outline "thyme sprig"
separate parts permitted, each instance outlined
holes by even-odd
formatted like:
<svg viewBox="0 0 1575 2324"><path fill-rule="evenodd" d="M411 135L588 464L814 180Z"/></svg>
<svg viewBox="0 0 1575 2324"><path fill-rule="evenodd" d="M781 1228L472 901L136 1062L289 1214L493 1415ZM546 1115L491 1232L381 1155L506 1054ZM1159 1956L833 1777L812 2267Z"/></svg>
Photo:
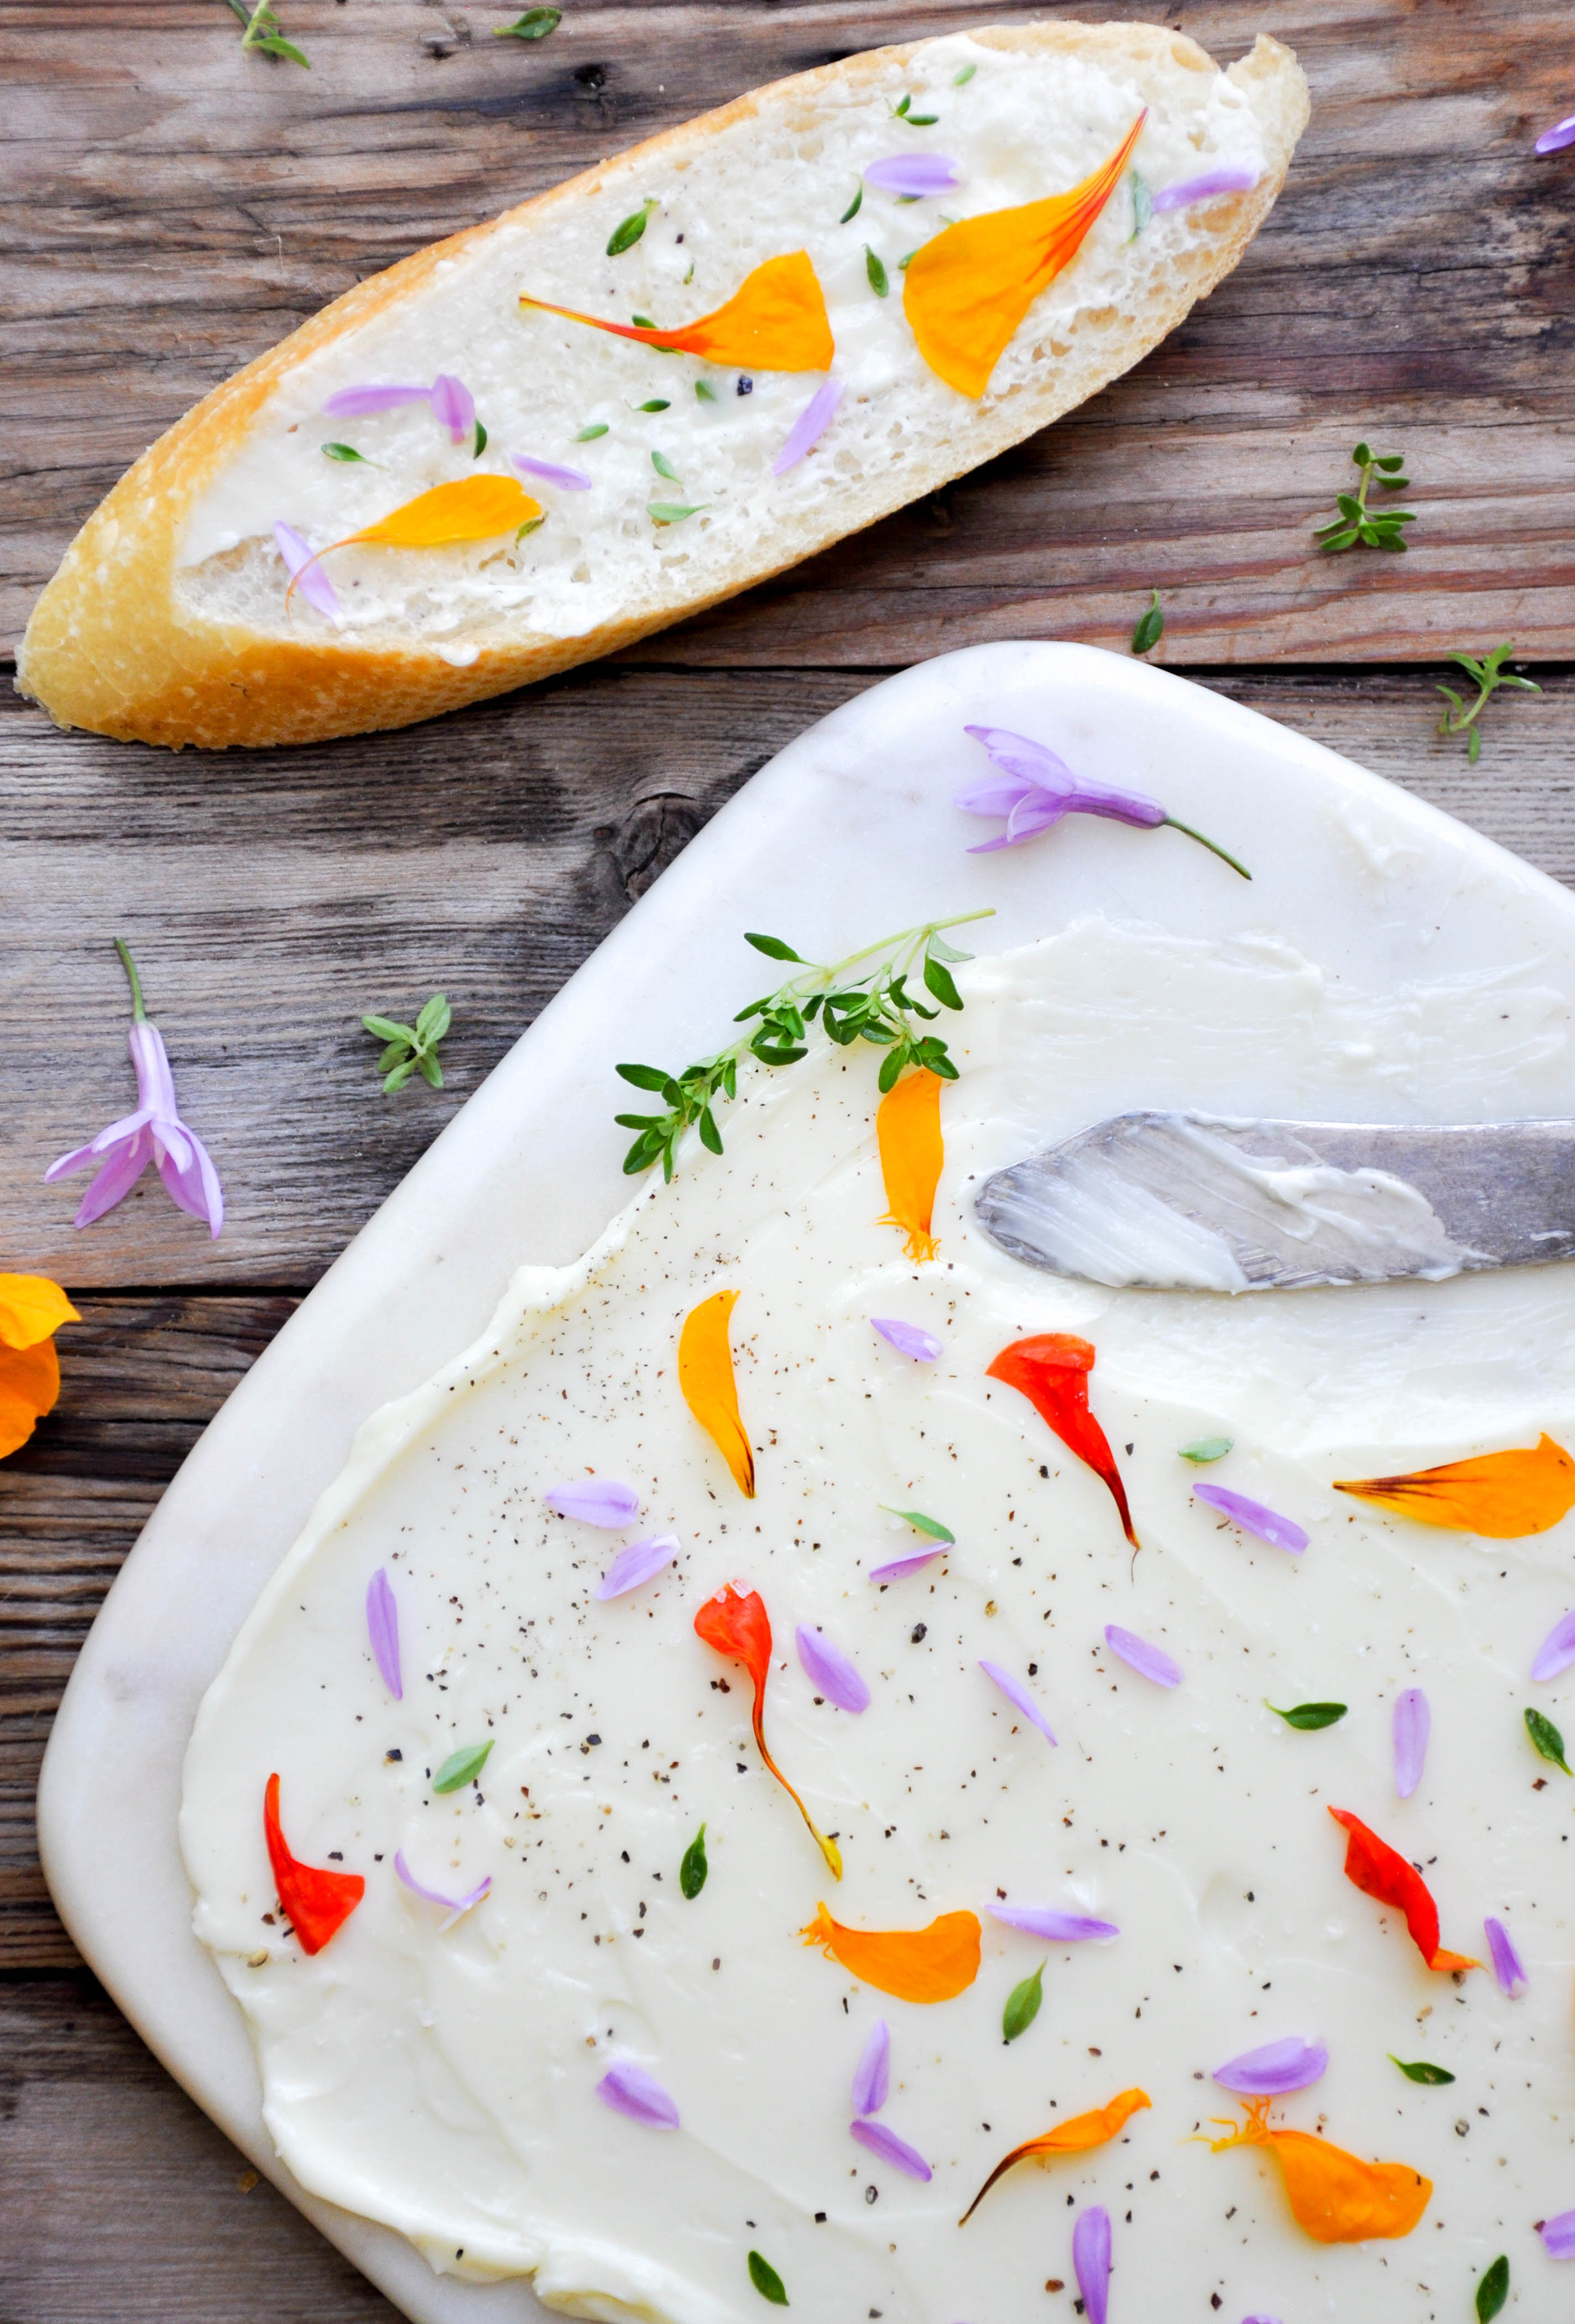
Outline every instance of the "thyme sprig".
<svg viewBox="0 0 1575 2324"><path fill-rule="evenodd" d="M241 43L242 50L256 49L267 54L286 59L309 70L309 60L299 48L282 37L278 18L270 0L256 0L256 5L248 6L244 0L228 0L229 6L244 28Z"/></svg>
<svg viewBox="0 0 1575 2324"><path fill-rule="evenodd" d="M660 1159L665 1180L673 1176L679 1141L692 1126L710 1152L722 1153L723 1141L714 1111L718 1100L736 1098L738 1066L747 1053L770 1066L790 1065L806 1055L809 1029L817 1020L834 1044L846 1047L861 1039L885 1050L877 1081L882 1094L891 1089L907 1065L924 1066L945 1080L959 1077L942 1038L922 1030L944 1010L962 1010L951 967L971 957L945 942L944 931L994 914L988 908L900 931L829 965L806 961L781 939L751 931L744 939L758 951L798 971L775 990L740 1010L733 1021L752 1028L727 1047L674 1074L649 1065L624 1063L615 1068L624 1080L661 1098L664 1111L647 1114L618 1113L616 1122L638 1132L623 1160L624 1173L636 1176ZM935 1007L929 1007L907 988L916 973Z"/></svg>
<svg viewBox="0 0 1575 2324"><path fill-rule="evenodd" d="M1337 516L1314 532L1323 552L1345 551L1359 542L1372 548L1403 552L1408 544L1398 528L1416 520L1414 512L1402 510L1370 510L1368 503L1368 492L1375 482L1385 491L1405 490L1410 481L1403 473L1404 455L1376 456L1365 441L1355 446L1351 456L1361 476L1357 493L1337 493Z"/></svg>
<svg viewBox="0 0 1575 2324"><path fill-rule="evenodd" d="M433 994L421 1010L413 1027L376 1013L364 1016L361 1021L366 1031L386 1044L377 1064L386 1094L396 1093L418 1069L431 1087L443 1087L444 1078L437 1050L451 1026L452 1012L444 994Z"/></svg>
<svg viewBox="0 0 1575 2324"><path fill-rule="evenodd" d="M1477 697L1468 707L1457 691L1441 684L1435 687L1448 704L1437 731L1443 736L1467 735L1469 761L1474 765L1480 755L1481 737L1477 720L1491 696L1501 687L1540 692L1540 685L1504 671L1502 665L1513 651L1513 640L1507 640L1478 659L1462 651L1452 651L1447 658L1460 666L1478 687Z"/></svg>

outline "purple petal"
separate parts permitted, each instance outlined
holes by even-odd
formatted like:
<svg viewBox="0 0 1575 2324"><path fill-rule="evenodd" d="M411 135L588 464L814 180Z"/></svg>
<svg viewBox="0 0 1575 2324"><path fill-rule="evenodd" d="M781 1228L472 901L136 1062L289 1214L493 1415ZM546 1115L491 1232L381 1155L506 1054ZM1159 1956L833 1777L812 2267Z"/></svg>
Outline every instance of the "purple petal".
<svg viewBox="0 0 1575 2324"><path fill-rule="evenodd" d="M1009 844L1019 844L1058 823L1071 810L1074 795L1037 790L1027 793L1008 816L1005 836Z"/></svg>
<svg viewBox="0 0 1575 2324"><path fill-rule="evenodd" d="M918 1361L935 1361L944 1351L944 1342L922 1328L898 1319L871 1317L873 1328L902 1354Z"/></svg>
<svg viewBox="0 0 1575 2324"><path fill-rule="evenodd" d="M879 2158L914 2178L927 2182L933 2177L931 2168L917 2151L883 2125L870 2120L856 2119L850 2126L851 2136Z"/></svg>
<svg viewBox="0 0 1575 2324"><path fill-rule="evenodd" d="M1559 1674L1575 1661L1575 1610L1563 1617L1547 1637L1538 1651L1531 1674L1534 1681L1545 1682ZM52 1166L55 1172L63 1169L64 1163Z"/></svg>
<svg viewBox="0 0 1575 2324"><path fill-rule="evenodd" d="M1243 2324L1280 2324L1280 2319L1263 2315L1253 2315L1243 2319Z"/></svg>
<svg viewBox="0 0 1575 2324"><path fill-rule="evenodd" d="M970 724L962 729L969 737L981 742L996 766L1038 789L1070 792L1077 788L1076 779L1064 759L1046 746L1012 731Z"/></svg>
<svg viewBox="0 0 1575 2324"><path fill-rule="evenodd" d="M51 1184L88 1166L98 1158L98 1147L96 1140L60 1157L43 1173L43 1183Z"/></svg>
<svg viewBox="0 0 1575 2324"><path fill-rule="evenodd" d="M369 1582L365 1602L366 1618L373 1652L386 1687L396 1701L403 1700L399 1638L397 1604L384 1568L379 1567Z"/></svg>
<svg viewBox="0 0 1575 2324"><path fill-rule="evenodd" d="M979 1666L1009 1700L1043 1733L1054 1747L1056 1739L1042 1711L1025 1687L998 1665L981 1658Z"/></svg>
<svg viewBox="0 0 1575 2324"><path fill-rule="evenodd" d="M459 444L471 435L474 426L475 411L474 398L462 381L454 375L438 374L430 390L430 403L433 415L439 425L448 428L453 444Z"/></svg>
<svg viewBox="0 0 1575 2324"><path fill-rule="evenodd" d="M89 1185L72 1223L78 1229L86 1228L117 1204L130 1190L152 1157L153 1143L151 1130L144 1126L110 1156Z"/></svg>
<svg viewBox="0 0 1575 2324"><path fill-rule="evenodd" d="M128 1029L128 1048L136 1074L139 1105L155 1116L173 1118L177 1115L176 1095L166 1048L156 1026L149 1021L134 1022Z"/></svg>
<svg viewBox="0 0 1575 2324"><path fill-rule="evenodd" d="M337 621L342 611L336 590L317 562L304 538L281 521L274 522L273 530L277 547L292 580L299 583L299 594L325 617Z"/></svg>
<svg viewBox="0 0 1575 2324"><path fill-rule="evenodd" d="M568 491L583 491L592 489L593 480L586 473L575 468L547 462L528 456L511 455L511 464L523 474Z"/></svg>
<svg viewBox="0 0 1575 2324"><path fill-rule="evenodd" d="M1180 1666L1160 1649L1119 1626L1107 1625L1104 1634L1111 1651L1140 1674L1161 1687L1173 1688L1181 1683L1183 1675Z"/></svg>
<svg viewBox="0 0 1575 2324"><path fill-rule="evenodd" d="M1517 1999L1527 1990L1528 1981L1525 1970L1515 1946L1504 1924L1496 1918L1488 1917L1484 1924L1488 1941L1494 1973L1503 1993L1511 1999Z"/></svg>
<svg viewBox="0 0 1575 2324"><path fill-rule="evenodd" d="M1009 778L1004 781L992 780L973 788L954 795L953 805L962 811L980 816L1008 816L1020 801L1044 788L1038 784L1021 778Z"/></svg>
<svg viewBox="0 0 1575 2324"><path fill-rule="evenodd" d="M961 166L948 156L934 153L911 153L878 160L863 171L864 180L880 191L910 198L921 198L951 189L962 182Z"/></svg>
<svg viewBox="0 0 1575 2324"><path fill-rule="evenodd" d="M165 1148L159 1157L160 1176L168 1192L180 1208L209 1224L211 1239L218 1239L224 1218L224 1197L216 1172L206 1148L182 1122L154 1123L155 1148ZM171 1133L179 1134L180 1148Z"/></svg>
<svg viewBox="0 0 1575 2324"><path fill-rule="evenodd" d="M1299 1555L1306 1547L1310 1536L1299 1526L1254 1500L1220 1486L1199 1482L1192 1487L1194 1497L1204 1501L1247 1531L1271 1545Z"/></svg>
<svg viewBox="0 0 1575 2324"><path fill-rule="evenodd" d="M599 1600L608 1600L640 1587L671 1563L681 1546L677 1535L652 1536L629 1545L615 1557L594 1593Z"/></svg>
<svg viewBox="0 0 1575 2324"><path fill-rule="evenodd" d="M671 2098L654 2078L639 2066L626 2061L615 2064L595 2087L605 2103L632 2121L658 2129L677 2129L680 2123L678 2109Z"/></svg>
<svg viewBox="0 0 1575 2324"><path fill-rule="evenodd" d="M1414 1688L1404 1691L1395 1700L1392 1718L1395 1792L1398 1798L1411 1798L1422 1779L1431 1729L1431 1711L1426 1696L1420 1689Z"/></svg>
<svg viewBox="0 0 1575 2324"><path fill-rule="evenodd" d="M1258 181L1258 171L1240 167L1227 167L1154 192L1151 202L1155 213L1163 213L1187 207L1194 202L1218 196L1251 190Z"/></svg>
<svg viewBox="0 0 1575 2324"><path fill-rule="evenodd" d="M800 1624L795 1632L800 1662L816 1689L837 1707L855 1715L866 1711L871 1699L869 1689L852 1660L823 1636L806 1625Z"/></svg>
<svg viewBox="0 0 1575 2324"><path fill-rule="evenodd" d="M543 1492L543 1500L558 1514L607 1529L616 1529L631 1522L639 1513L639 1498L634 1489L624 1482L591 1479L553 1485Z"/></svg>
<svg viewBox="0 0 1575 2324"><path fill-rule="evenodd" d="M1549 2256L1558 2261L1575 2257L1575 2209L1543 2220L1537 2228Z"/></svg>
<svg viewBox="0 0 1575 2324"><path fill-rule="evenodd" d="M996 1921L1055 1943L1110 1941L1120 1935L1119 1925L1091 1917L1065 1913L1052 1907L991 1905L987 1908Z"/></svg>
<svg viewBox="0 0 1575 2324"><path fill-rule="evenodd" d="M1157 828L1168 820L1164 807L1144 795L1133 794L1096 784L1079 782L1068 801L1069 811L1104 816L1142 828Z"/></svg>
<svg viewBox="0 0 1575 2324"><path fill-rule="evenodd" d="M476 1888L462 1898L453 1898L422 1883L412 1875L401 1849L395 1854L395 1871L405 1886L426 1900L445 1909L450 1916L446 1928L484 1899L492 1886L491 1875L486 1876Z"/></svg>
<svg viewBox="0 0 1575 2324"><path fill-rule="evenodd" d="M937 1547L916 1552L870 1570L869 1580L873 1582L880 1584L906 1578L922 1569L935 1559L946 1555L947 1548Z"/></svg>
<svg viewBox="0 0 1575 2324"><path fill-rule="evenodd" d="M889 2092L890 2038L885 2021L878 2021L871 2032L854 2073L852 2083L852 2107L861 2117L877 2113L885 2104Z"/></svg>
<svg viewBox="0 0 1575 2324"><path fill-rule="evenodd" d="M797 465L813 448L834 417L844 392L843 383L827 379L815 392L797 417L772 464L772 474L780 476Z"/></svg>
<svg viewBox="0 0 1575 2324"><path fill-rule="evenodd" d="M338 418L356 418L373 415L416 402L430 401L432 392L428 387L412 384L359 385L340 391L329 398L321 408L325 416Z"/></svg>
<svg viewBox="0 0 1575 2324"><path fill-rule="evenodd" d="M1109 2213L1101 2207L1095 2206L1081 2213L1074 2227L1073 2247L1074 2270L1089 2324L1107 2324L1109 2282L1111 2272L1111 2229Z"/></svg>
<svg viewBox="0 0 1575 2324"><path fill-rule="evenodd" d="M1575 115L1570 115L1541 134L1536 140L1534 151L1543 155L1575 145Z"/></svg>
<svg viewBox="0 0 1575 2324"><path fill-rule="evenodd" d="M1213 2080L1225 2088L1241 2095L1283 2096L1308 2087L1321 2080L1328 2067L1328 2047L1321 2041L1307 2042L1300 2037L1286 2037L1236 2057L1213 2071Z"/></svg>

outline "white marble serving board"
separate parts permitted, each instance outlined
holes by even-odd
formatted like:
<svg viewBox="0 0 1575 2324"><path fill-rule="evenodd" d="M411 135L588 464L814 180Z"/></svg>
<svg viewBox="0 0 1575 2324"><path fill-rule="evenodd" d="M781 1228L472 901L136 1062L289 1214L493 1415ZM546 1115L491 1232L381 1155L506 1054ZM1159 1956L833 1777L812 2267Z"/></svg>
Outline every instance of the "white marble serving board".
<svg viewBox="0 0 1575 2324"><path fill-rule="evenodd" d="M486 2288L437 2277L403 2239L306 2195L275 2158L262 2121L257 2075L240 2014L190 1931L191 1898L175 1840L181 1763L196 1707L256 1596L373 1408L415 1387L479 1333L517 1266L576 1256L628 1196L612 1113L631 1097L612 1067L628 1056L678 1065L723 1044L730 1014L765 981L741 932L761 927L829 960L902 926L990 903L999 917L970 933L981 951L1020 944L1092 910L1189 936L1291 943L1334 975L1372 991L1535 964L1544 982L1575 997L1575 899L1540 873L1356 765L1177 678L1090 648L1023 642L972 648L906 672L846 706L786 749L709 825L554 1001L345 1252L246 1378L182 1467L115 1583L82 1652L53 1731L40 1787L40 1841L52 1895L81 1952L161 2060L229 2135L416 2324L521 2324L546 2315L522 2281ZM984 828L957 814L951 795L984 765L960 730L973 721L1040 737L1090 779L1149 793L1251 864L1250 886L1184 837L1079 817L1018 851L968 856ZM1272 1056L1242 1056L1239 1110L1294 1116L1294 1075Z"/></svg>

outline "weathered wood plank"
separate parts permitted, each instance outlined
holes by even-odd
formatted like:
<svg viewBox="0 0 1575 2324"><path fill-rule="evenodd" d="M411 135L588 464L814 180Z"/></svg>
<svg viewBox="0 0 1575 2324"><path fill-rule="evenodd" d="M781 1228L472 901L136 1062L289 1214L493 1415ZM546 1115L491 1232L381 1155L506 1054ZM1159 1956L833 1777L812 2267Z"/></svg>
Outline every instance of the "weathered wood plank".
<svg viewBox="0 0 1575 2324"><path fill-rule="evenodd" d="M1448 11L1399 0L1201 0L1163 13L1227 58L1266 28L1295 44L1314 83L1315 115L1280 207L1237 274L1149 361L1077 416L927 506L892 520L771 587L640 650L647 662L873 667L991 637L1052 634L1120 643L1152 584L1167 592L1173 660L1406 659L1512 633L1528 653L1575 654L1575 327L1570 161L1537 161L1530 142L1575 88L1575 18L1561 0L1452 0ZM14 636L72 529L131 458L198 394L362 274L758 82L880 42L1014 14L986 0L825 0L578 7L540 44L493 39L513 7L420 5L420 0L290 0L284 15L312 56L311 72L246 56L216 0L12 0L0 8L0 67L11 91L0 204L12 318L0 335L9 383L0 456L0 638ZM1409 556L1319 558L1310 540L1365 432L1407 450L1421 519ZM1084 0L1085 14L1153 17L1158 0Z"/></svg>

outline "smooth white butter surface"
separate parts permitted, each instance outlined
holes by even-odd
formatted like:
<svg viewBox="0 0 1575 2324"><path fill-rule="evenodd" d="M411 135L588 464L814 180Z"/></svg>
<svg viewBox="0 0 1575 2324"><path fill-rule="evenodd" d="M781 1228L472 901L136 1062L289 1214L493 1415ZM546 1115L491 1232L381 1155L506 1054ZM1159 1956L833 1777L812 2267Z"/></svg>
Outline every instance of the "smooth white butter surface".
<svg viewBox="0 0 1575 2324"><path fill-rule="evenodd" d="M536 2275L538 2294L576 2314L724 2324L762 2314L744 2259L762 2250L807 2316L905 2324L1026 2324L1072 2313L1071 2223L1092 2201L1115 2221L1111 2324L1209 2313L1426 2322L1468 2311L1476 2274L1502 2249L1535 2300L1561 2286L1530 2224L1575 2203L1570 2043L1571 1794L1525 1741L1528 1702L1561 1720L1569 1682L1531 1689L1534 1648L1575 1597L1568 1524L1526 1542L1487 1543L1382 1517L1330 1483L1575 1431L1575 1287L1563 1269L1237 1300L1076 1286L1018 1267L973 1227L970 1185L1135 1098L1217 1107L1246 1047L1261 1041L1349 1120L1368 1090L1418 1120L1493 1113L1497 1092L1569 1110L1569 1000L1538 971L1363 997L1273 944L1209 945L1093 922L965 973L932 1266L912 1267L881 1217L872 1052L826 1052L747 1084L717 1161L695 1149L671 1189L650 1185L579 1269L524 1271L484 1339L423 1391L377 1417L254 1610L201 1709L187 1764L181 1837L204 1938L249 2017L278 2147L303 2185L411 2235L439 2269ZM1276 2117L1435 2181L1427 2215L1408 2240L1326 2249L1295 2228L1267 2158L1187 2143L1232 2102L1199 2074L1287 2033L1327 2040L1330 2073ZM1531 1973L1524 2000L1428 1973L1400 1924L1344 1881L1336 1803L1426 1866L1449 1947L1484 1953L1483 1915L1505 1919ZM821 1901L858 1927L916 1926L949 1909L984 1916L981 1974L959 1999L920 2008L864 1988L797 1935ZM1105 1489L985 1368L1009 1340L1043 1329L1083 1333L1098 1348L1090 1400L1117 1452L1144 1548L1133 1563ZM745 1679L694 1637L695 1611L726 1580L760 1589L776 1629L767 1738L847 1865L839 1888L753 1747ZM677 1393L677 1329L697 1300L725 1286L760 1494L746 1503ZM310 1961L275 1924L260 1804L275 1769L294 1852L365 1875L364 1903ZM1007 2149L1138 2083L1154 2101L1110 2147L1004 2181L963 2230L958 2217ZM888 2124L933 2164L927 2187L879 2166L849 2138L851 2075L877 2018L893 2036ZM1195 1500L1177 1447L1205 1433L1236 1440L1210 1477L1298 1519L1312 1537L1300 1561L1248 1540ZM588 1469L640 1490L640 1521L612 1535L548 1515L543 1490ZM1118 1922L1110 1945L1050 1948L984 1917L998 1893ZM792 1643L805 1621L854 1657L874 1697L861 1719L817 1703ZM1388 1731L1395 1694L1420 1683L1431 1698L1433 1740L1416 1796L1395 1799ZM680 2107L679 2132L648 2131L608 2111L594 2084L620 2059L652 2072ZM679 1561L648 1588L605 1605L590 1594L623 1541L678 1533ZM382 1565L400 1602L406 1695L391 1702L369 1652L364 1595ZM926 1509L959 1536L945 1561L880 1591L867 1570L922 1545L877 1505ZM1104 1624L1135 1629L1182 1664L1184 1686L1163 1693L1110 1658ZM421 1879L457 1894L491 1874L492 1894L452 1931L393 1877L398 1847ZM935 1366L903 1360L870 1330L872 1314L904 1316L945 1339ZM1052 1749L979 1672L985 1655L1027 1682L1060 1738ZM480 1789L434 1799L424 1771L490 1736ZM1045 1959L1045 2006L1027 2034L1002 2046L1002 2004ZM1342 1699L1349 1716L1322 1735L1289 1731L1263 1703ZM711 1872L698 1900L679 1895L678 1859L704 1818ZM1386 2052L1448 2066L1451 2089L1405 2082Z"/></svg>

